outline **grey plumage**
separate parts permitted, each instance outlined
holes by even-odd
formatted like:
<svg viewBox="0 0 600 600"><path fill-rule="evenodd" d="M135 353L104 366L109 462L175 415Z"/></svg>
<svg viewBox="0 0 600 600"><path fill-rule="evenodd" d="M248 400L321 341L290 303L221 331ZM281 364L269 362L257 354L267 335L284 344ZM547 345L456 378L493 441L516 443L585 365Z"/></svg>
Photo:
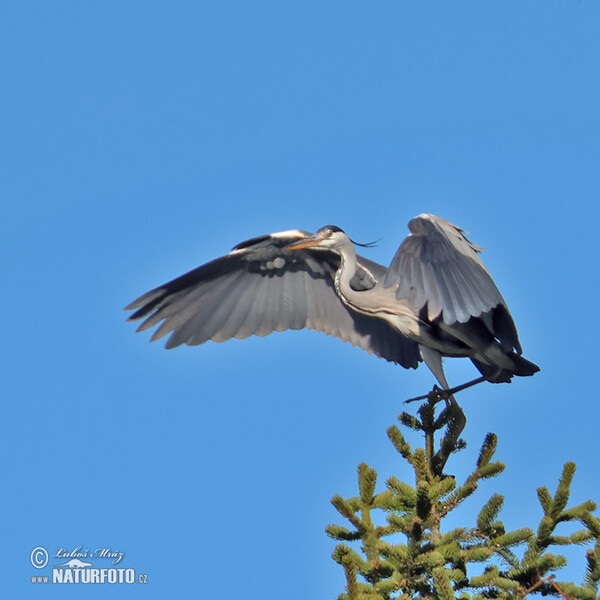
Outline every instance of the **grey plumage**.
<svg viewBox="0 0 600 600"><path fill-rule="evenodd" d="M419 311L426 303L428 308L427 315L429 320L434 320L443 312L443 320L448 325L457 322L463 323L497 306L506 304L478 255L482 248L474 245L465 236L463 230L442 218L431 215L420 215L409 222L410 235L402 242L386 273L384 286L397 285L396 298L408 297L414 309Z"/></svg>
<svg viewBox="0 0 600 600"><path fill-rule="evenodd" d="M408 368L416 368L420 359L417 343L405 337L384 321L377 322L348 308L341 302L334 289L334 277L341 259L334 253L325 253L314 250L290 251L285 246L309 237L310 233L292 230L249 240L238 245L226 256L216 259L148 292L127 306L127 310L137 310L128 320L146 318L137 331L144 331L162 322L150 340L157 340L171 333L165 347L172 348L181 344L196 345L210 340L221 342L234 338L242 339L252 335L265 336L275 331L308 328L339 338L380 357ZM381 276L386 268L360 257L354 281L357 290L373 287L371 269Z"/></svg>
<svg viewBox="0 0 600 600"><path fill-rule="evenodd" d="M136 310L129 320L145 318L138 331L159 325L151 340L170 334L165 347L201 344L209 340L222 342L233 337L242 339L251 335L265 336L274 331L309 328L337 337L380 357L413 369L424 359L443 387L449 388L441 364L442 356L468 356L485 378L493 382L509 381L515 375L533 375L539 368L522 357L517 332L505 302L479 256L481 249L470 242L460 228L439 217L423 213L409 222L410 235L402 242L388 269L357 254L348 236L337 226L322 227L315 235L295 229L250 239L237 245L229 254L205 264L143 295L128 306L127 310Z"/></svg>

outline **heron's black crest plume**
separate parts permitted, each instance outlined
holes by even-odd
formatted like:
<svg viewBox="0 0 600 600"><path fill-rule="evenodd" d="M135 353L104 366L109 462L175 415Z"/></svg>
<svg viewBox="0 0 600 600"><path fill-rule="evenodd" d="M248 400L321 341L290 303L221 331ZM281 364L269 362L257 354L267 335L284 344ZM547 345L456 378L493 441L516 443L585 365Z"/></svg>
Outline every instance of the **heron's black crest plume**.
<svg viewBox="0 0 600 600"><path fill-rule="evenodd" d="M327 225L322 227L316 232L319 233L327 230L331 230L333 232L338 232L345 233L343 229L342 230L339 226L333 225Z"/></svg>
<svg viewBox="0 0 600 600"><path fill-rule="evenodd" d="M318 232L329 230L333 232L339 232L345 234L346 232L338 226L334 225L326 225L318 230ZM357 242L349 238L352 243L357 246L368 248L376 246L377 242L380 242L381 238L372 242L366 243L365 244Z"/></svg>
<svg viewBox="0 0 600 600"><path fill-rule="evenodd" d="M376 247L377 243L383 238L380 238L374 241L366 243L360 243L355 241L350 238L349 238L352 243L357 246L368 248Z"/></svg>

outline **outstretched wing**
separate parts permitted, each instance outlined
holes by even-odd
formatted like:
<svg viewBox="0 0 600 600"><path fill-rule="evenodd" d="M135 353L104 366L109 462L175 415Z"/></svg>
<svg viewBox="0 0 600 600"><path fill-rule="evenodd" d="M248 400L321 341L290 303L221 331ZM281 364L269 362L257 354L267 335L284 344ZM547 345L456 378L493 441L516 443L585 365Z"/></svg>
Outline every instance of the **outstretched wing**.
<svg viewBox="0 0 600 600"><path fill-rule="evenodd" d="M255 238L238 244L229 254L205 264L145 294L126 307L127 311L137 309L129 321L147 317L137 331L142 331L159 324L151 339L156 340L170 333L166 347L171 348L181 344L196 345L210 340L221 342L234 338L242 339L252 335L265 336L275 331L306 328L320 331L350 343L378 356L406 367L417 367L419 357L417 345L400 334L384 321L356 313L345 306L334 291L333 279L340 262L338 255L328 251L303 250L287 251L286 246L307 236L307 232L291 230ZM358 290L373 285L370 269L360 266L355 283Z"/></svg>
<svg viewBox="0 0 600 600"><path fill-rule="evenodd" d="M443 218L428 214L421 214L409 222L410 235L401 244L388 269L384 282L385 287L397 285L396 297L409 299L416 312L426 307L426 314L430 323L439 318L445 325L462 324L474 317L480 317L490 331L502 342L521 353L517 332L505 302L478 254L482 249L469 241L465 236L463 230Z"/></svg>

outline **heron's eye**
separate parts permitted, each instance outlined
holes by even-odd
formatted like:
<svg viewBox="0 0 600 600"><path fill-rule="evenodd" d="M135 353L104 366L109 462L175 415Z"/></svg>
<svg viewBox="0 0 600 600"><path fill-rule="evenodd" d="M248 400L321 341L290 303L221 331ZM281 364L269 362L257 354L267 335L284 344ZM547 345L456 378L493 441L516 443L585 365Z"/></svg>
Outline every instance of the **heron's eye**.
<svg viewBox="0 0 600 600"><path fill-rule="evenodd" d="M333 235L333 231L329 229L326 233L327 237L331 238Z"/></svg>

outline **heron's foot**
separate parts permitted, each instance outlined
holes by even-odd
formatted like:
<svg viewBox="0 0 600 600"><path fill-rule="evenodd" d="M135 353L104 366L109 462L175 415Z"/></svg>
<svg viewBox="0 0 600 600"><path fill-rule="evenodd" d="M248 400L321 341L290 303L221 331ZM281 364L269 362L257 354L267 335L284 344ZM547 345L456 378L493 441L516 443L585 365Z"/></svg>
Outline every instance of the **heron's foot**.
<svg viewBox="0 0 600 600"><path fill-rule="evenodd" d="M432 391L429 395L429 399L435 404L443 400L446 404L446 408L450 406L451 402L454 398L451 390L445 389L435 385Z"/></svg>
<svg viewBox="0 0 600 600"><path fill-rule="evenodd" d="M452 395L452 390L446 390L442 388L441 389L438 385L434 385L431 391L427 394L422 395L411 399L405 400L405 403L409 403L425 399L434 402L434 404L444 400L448 406L450 400L453 396Z"/></svg>
<svg viewBox="0 0 600 600"><path fill-rule="evenodd" d="M447 389L440 388L436 385L434 385L433 390L427 394L406 400L405 403L408 403L425 399L429 399L434 393L439 399L436 401L445 400L447 404L451 398L452 399L454 394L487 380L482 376L464 384Z"/></svg>

